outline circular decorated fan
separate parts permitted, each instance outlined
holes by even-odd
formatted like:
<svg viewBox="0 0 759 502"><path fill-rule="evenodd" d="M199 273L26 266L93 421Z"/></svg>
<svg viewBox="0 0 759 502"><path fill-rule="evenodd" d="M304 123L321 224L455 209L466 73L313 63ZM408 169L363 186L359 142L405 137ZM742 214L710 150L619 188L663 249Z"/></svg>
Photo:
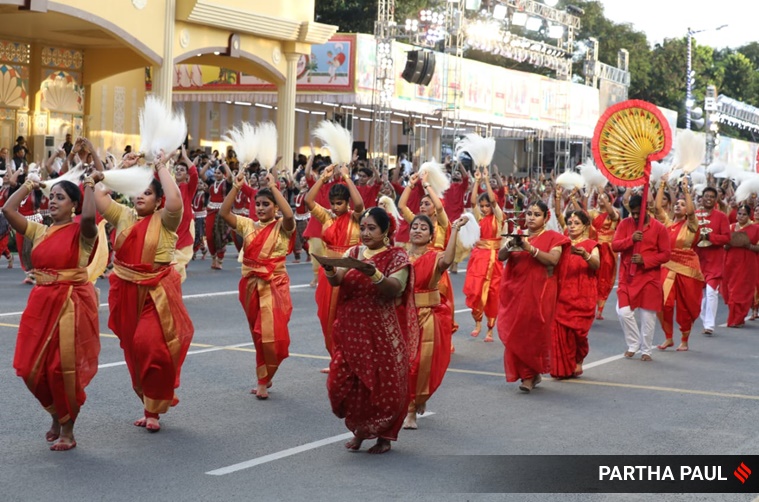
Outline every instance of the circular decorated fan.
<svg viewBox="0 0 759 502"><path fill-rule="evenodd" d="M660 160L668 154L672 145L672 137L670 127L660 110L653 104L640 100L629 100L610 106L597 123L592 141L592 150L597 165L612 183L623 186L638 186L648 182L651 162Z"/></svg>

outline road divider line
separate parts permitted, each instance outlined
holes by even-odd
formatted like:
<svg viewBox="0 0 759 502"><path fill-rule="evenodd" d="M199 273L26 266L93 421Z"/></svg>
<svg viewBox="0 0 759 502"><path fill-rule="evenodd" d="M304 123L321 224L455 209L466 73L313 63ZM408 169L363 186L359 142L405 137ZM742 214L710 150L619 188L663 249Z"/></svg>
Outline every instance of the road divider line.
<svg viewBox="0 0 759 502"><path fill-rule="evenodd" d="M341 441L347 440L353 437L353 433L346 433L315 441L250 460L206 472L207 475L220 476L229 474L285 458ZM427 411L424 415L419 415L418 418L425 418L434 415L434 412Z"/></svg>
<svg viewBox="0 0 759 502"><path fill-rule="evenodd" d="M639 390L651 390L655 391L686 394L697 395L712 397L735 398L739 399L759 401L759 396L746 395L731 393L724 393L712 391L706 391L678 388L674 388L655 386L629 384L610 382L597 381L581 379L569 379L561 381L567 383L589 385L623 388Z"/></svg>

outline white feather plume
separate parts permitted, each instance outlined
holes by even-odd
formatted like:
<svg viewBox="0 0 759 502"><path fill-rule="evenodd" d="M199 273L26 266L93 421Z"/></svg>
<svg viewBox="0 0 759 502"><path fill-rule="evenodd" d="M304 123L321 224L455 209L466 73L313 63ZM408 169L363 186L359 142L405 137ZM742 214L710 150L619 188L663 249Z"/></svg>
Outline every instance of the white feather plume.
<svg viewBox="0 0 759 502"><path fill-rule="evenodd" d="M584 178L579 174L572 171L566 171L558 176L555 182L555 184L564 188L564 189L571 190L575 188L582 189L584 185Z"/></svg>
<svg viewBox="0 0 759 502"><path fill-rule="evenodd" d="M486 167L491 164L495 151L496 143L493 137L484 138L475 133L468 133L456 144L455 153L457 159L461 153L466 152L472 159L474 167Z"/></svg>
<svg viewBox="0 0 759 502"><path fill-rule="evenodd" d="M132 167L130 168L104 171L102 184L110 190L120 193L129 197L135 197L145 191L154 178L153 169L146 167Z"/></svg>
<svg viewBox="0 0 759 502"><path fill-rule="evenodd" d="M650 183L657 183L661 180L662 176L670 171L672 166L668 164L657 162L652 162L652 165L650 179Z"/></svg>
<svg viewBox="0 0 759 502"><path fill-rule="evenodd" d="M331 121L323 120L316 128L313 132L313 136L319 139L329 151L332 162L339 165L351 163L352 157L352 137L351 132L339 125Z"/></svg>
<svg viewBox="0 0 759 502"><path fill-rule="evenodd" d="M183 110L172 111L169 106L153 94L146 97L144 106L140 111L139 119L140 127L141 150L149 161L162 150L167 154L173 153L184 141L187 136L187 126Z"/></svg>
<svg viewBox="0 0 759 502"><path fill-rule="evenodd" d="M683 170L678 168L673 170L669 173L668 182L669 185L675 187L679 184L681 179L684 174Z"/></svg>
<svg viewBox="0 0 759 502"><path fill-rule="evenodd" d="M258 139L258 154L257 158L262 167L268 170L274 167L277 157L277 145L278 137L276 127L273 122L266 122L259 124L256 128L256 135Z"/></svg>
<svg viewBox="0 0 759 502"><path fill-rule="evenodd" d="M450 187L450 181L446 173L444 164L437 163L434 158L431 161L423 163L419 171L420 176L426 172L428 177L427 181L438 196L442 197L443 193Z"/></svg>
<svg viewBox="0 0 759 502"><path fill-rule="evenodd" d="M751 195L759 195L759 174L753 173L749 173L751 176L742 181L735 192L735 200L739 203L744 202L750 199Z"/></svg>
<svg viewBox="0 0 759 502"><path fill-rule="evenodd" d="M707 184L703 183L704 184L694 184L693 189L695 192L697 196L701 196L703 194L703 190L707 187Z"/></svg>
<svg viewBox="0 0 759 502"><path fill-rule="evenodd" d="M378 206L384 209L388 214L396 219L396 224L399 225L403 220L395 203L393 199L385 195L379 197Z"/></svg>
<svg viewBox="0 0 759 502"><path fill-rule="evenodd" d="M256 159L258 155L258 150L259 142L256 133L256 128L247 122L243 122L240 128L234 127L228 131L221 139L226 142L230 143L236 153L240 165L245 166Z"/></svg>
<svg viewBox="0 0 759 502"><path fill-rule="evenodd" d="M69 181L78 185L81 177L85 172L80 161L76 166L57 178L50 179L45 181L44 185L41 189L44 195L49 198L52 187L63 181Z"/></svg>
<svg viewBox="0 0 759 502"><path fill-rule="evenodd" d="M462 217L467 217L468 219L465 225L459 229L458 236L459 240L465 249L472 249L476 243L480 238L480 228L473 214L468 211L462 214Z"/></svg>
<svg viewBox="0 0 759 502"><path fill-rule="evenodd" d="M675 157L673 163L673 167L681 169L687 174L698 168L703 162L705 154L705 141L697 136L693 131L687 129L678 132L676 142Z"/></svg>
<svg viewBox="0 0 759 502"><path fill-rule="evenodd" d="M716 177L717 174L726 171L727 165L719 161L715 161L707 167L706 172Z"/></svg>
<svg viewBox="0 0 759 502"><path fill-rule="evenodd" d="M705 184L707 183L707 179L705 175L703 173L699 172L694 172L690 174L692 184L697 185L701 184Z"/></svg>
<svg viewBox="0 0 759 502"><path fill-rule="evenodd" d="M607 179L603 174L596 166L591 158L588 158L580 167L580 173L584 180L585 186L590 187L597 188L599 191L604 189L609 181Z"/></svg>

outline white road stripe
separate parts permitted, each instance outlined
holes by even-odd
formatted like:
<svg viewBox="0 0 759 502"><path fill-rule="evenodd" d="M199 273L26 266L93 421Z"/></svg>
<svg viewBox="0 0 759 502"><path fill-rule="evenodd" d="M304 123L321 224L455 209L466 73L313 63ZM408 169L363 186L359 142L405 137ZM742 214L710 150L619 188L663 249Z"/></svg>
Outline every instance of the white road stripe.
<svg viewBox="0 0 759 502"><path fill-rule="evenodd" d="M187 352L187 355L192 355L225 350L229 349L250 346L255 344L252 342L251 342L237 344L224 346L220 346L196 350ZM106 368L125 365L126 363L124 360L119 362L106 363L98 365L98 369Z"/></svg>
<svg viewBox="0 0 759 502"><path fill-rule="evenodd" d="M221 476L257 466L301 453L324 446L349 439L353 437L353 433L349 432L291 448L226 467L206 472L207 475ZM419 415L418 418L423 418L436 414L428 411L423 415Z"/></svg>
<svg viewBox="0 0 759 502"><path fill-rule="evenodd" d="M625 356L622 354L620 355L612 356L601 360L586 364L583 363L583 370L592 368L618 360L623 358Z"/></svg>

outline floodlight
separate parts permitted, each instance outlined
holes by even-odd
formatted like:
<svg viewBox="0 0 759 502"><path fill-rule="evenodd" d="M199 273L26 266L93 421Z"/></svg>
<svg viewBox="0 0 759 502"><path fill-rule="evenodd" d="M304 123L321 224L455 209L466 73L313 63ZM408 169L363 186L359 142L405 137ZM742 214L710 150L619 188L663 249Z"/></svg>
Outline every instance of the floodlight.
<svg viewBox="0 0 759 502"><path fill-rule="evenodd" d="M548 27L547 37L553 39L559 39L563 38L564 34L564 27L560 25L552 25Z"/></svg>
<svg viewBox="0 0 759 502"><path fill-rule="evenodd" d="M512 16L511 24L514 26L523 26L527 23L528 17L526 13L522 12L515 12Z"/></svg>
<svg viewBox="0 0 759 502"><path fill-rule="evenodd" d="M543 20L537 17L531 17L527 19L525 26L525 28L529 31L539 31L543 24Z"/></svg>
<svg viewBox="0 0 759 502"><path fill-rule="evenodd" d="M493 12L493 18L497 20L504 20L506 17L508 13L508 8L503 4L498 4L494 7Z"/></svg>

